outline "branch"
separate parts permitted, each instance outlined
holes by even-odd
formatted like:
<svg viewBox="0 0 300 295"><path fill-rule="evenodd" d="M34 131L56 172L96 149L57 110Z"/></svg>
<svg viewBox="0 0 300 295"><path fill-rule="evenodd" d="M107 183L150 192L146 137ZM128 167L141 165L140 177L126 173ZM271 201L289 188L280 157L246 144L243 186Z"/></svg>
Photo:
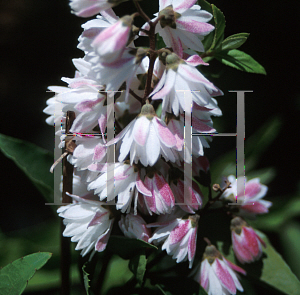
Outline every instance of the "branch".
<svg viewBox="0 0 300 295"><path fill-rule="evenodd" d="M61 243L60 242L61 252L60 268L61 270L61 295L70 295L70 266L71 262L70 243L70 239L63 236L63 232L65 227L61 218L61 233L60 237ZM71 203L71 197L65 193L72 193L73 168L73 166L67 161L67 157L64 157L63 162L63 186L62 199L62 203ZM75 118L75 113L68 110L66 118L66 134L69 134L69 131ZM67 152L67 142L66 144L66 148L65 152Z"/></svg>

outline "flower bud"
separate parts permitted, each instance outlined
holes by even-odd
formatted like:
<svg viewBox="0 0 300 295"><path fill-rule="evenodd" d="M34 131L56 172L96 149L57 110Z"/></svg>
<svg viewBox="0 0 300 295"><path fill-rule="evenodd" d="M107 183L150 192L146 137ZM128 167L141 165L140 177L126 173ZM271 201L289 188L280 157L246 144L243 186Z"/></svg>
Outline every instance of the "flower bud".
<svg viewBox="0 0 300 295"><path fill-rule="evenodd" d="M249 263L259 259L262 254L262 246L266 247L265 243L256 233L253 228L248 225L241 217L236 217L231 220L231 228L233 249L236 256L238 260L242 263Z"/></svg>

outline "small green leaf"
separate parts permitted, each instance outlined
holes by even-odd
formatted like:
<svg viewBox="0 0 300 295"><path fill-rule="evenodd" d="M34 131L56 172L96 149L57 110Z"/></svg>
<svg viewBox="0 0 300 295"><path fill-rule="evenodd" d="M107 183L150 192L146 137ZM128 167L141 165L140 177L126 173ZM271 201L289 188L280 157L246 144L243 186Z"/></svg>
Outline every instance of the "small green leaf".
<svg viewBox="0 0 300 295"><path fill-rule="evenodd" d="M243 44L245 43L249 35L249 33L238 33L240 34L235 34L231 36L230 36L223 41L221 45L222 50L229 50L238 48Z"/></svg>
<svg viewBox="0 0 300 295"><path fill-rule="evenodd" d="M129 259L133 257L137 252L138 251L145 248L149 248L156 249L157 251L157 247L141 240L137 239L133 239L121 236L111 236L108 243L107 248L108 249L113 253L118 255L122 258L125 259Z"/></svg>
<svg viewBox="0 0 300 295"><path fill-rule="evenodd" d="M213 3L212 5L213 17L215 25L214 36L213 41L211 46L210 51L217 49L220 47L222 42L224 38L225 23L225 19L224 15L221 10L219 10Z"/></svg>
<svg viewBox="0 0 300 295"><path fill-rule="evenodd" d="M26 287L28 282L33 276L37 270L41 268L50 258L52 254L48 252L38 252L40 253L35 253L16 260L10 264L6 266L0 270L0 295L18 295L22 293Z"/></svg>
<svg viewBox="0 0 300 295"><path fill-rule="evenodd" d="M156 44L156 48L157 50L163 48L167 47L166 46L166 44L164 42L162 37L158 34L157 35Z"/></svg>
<svg viewBox="0 0 300 295"><path fill-rule="evenodd" d="M263 266L260 275L254 267L251 270L251 265L245 267L248 276L259 279L284 293L290 295L295 295L299 294L300 286L300 282L294 274L278 252L273 248L268 239L263 233L256 231L262 237L266 244L266 248L263 249L264 255L262 259Z"/></svg>
<svg viewBox="0 0 300 295"><path fill-rule="evenodd" d="M139 253L130 259L129 264L129 268L132 273L133 273L137 280L140 285L143 283L144 275L146 270L147 258L146 260L145 250L141 250L140 253Z"/></svg>
<svg viewBox="0 0 300 295"><path fill-rule="evenodd" d="M90 285L89 286L90 279L88 277L89 274L85 271L86 266L86 262L82 267L83 277L84 285L86 292L87 295L89 295L89 291Z"/></svg>
<svg viewBox="0 0 300 295"><path fill-rule="evenodd" d="M242 51L236 49L232 49L234 50L214 52L214 57L221 62L226 65L230 66L239 70L251 73L263 74L266 75L266 72L263 66L261 65L250 56Z"/></svg>
<svg viewBox="0 0 300 295"><path fill-rule="evenodd" d="M7 157L13 160L18 167L24 172L37 188L40 191L47 201L53 202L53 187L54 183L53 176L49 171L50 168L53 163L53 154L48 151L37 146L31 143L18 139L1 134L0 135L0 149L4 154Z"/></svg>

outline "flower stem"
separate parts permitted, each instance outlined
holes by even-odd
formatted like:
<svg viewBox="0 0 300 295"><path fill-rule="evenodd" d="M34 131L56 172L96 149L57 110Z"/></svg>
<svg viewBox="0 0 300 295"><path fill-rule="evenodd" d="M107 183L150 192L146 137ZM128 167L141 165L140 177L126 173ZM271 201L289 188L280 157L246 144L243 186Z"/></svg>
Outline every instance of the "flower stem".
<svg viewBox="0 0 300 295"><path fill-rule="evenodd" d="M151 20L150 19L145 13L140 6L138 2L139 1L134 1L134 3L138 11L138 12L143 19L144 17L144 20L150 24Z"/></svg>
<svg viewBox="0 0 300 295"><path fill-rule="evenodd" d="M61 222L61 231L60 238L61 256L60 260L61 278L61 290L60 295L70 295L70 268L71 260L70 243L70 239L63 236L63 232L65 228L64 224L62 219ZM64 157L63 162L63 186L62 199L62 203L71 203L71 197L65 193L72 193L73 168L73 166L68 162L66 157ZM66 118L66 134L69 134L69 131L75 118L75 113L68 110ZM67 148L67 143L66 146Z"/></svg>

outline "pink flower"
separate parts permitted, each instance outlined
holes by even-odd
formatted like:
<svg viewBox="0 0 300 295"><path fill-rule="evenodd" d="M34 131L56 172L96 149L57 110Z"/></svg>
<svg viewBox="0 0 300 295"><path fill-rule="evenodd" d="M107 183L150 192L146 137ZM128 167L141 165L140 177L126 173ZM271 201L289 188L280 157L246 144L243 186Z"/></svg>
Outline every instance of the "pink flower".
<svg viewBox="0 0 300 295"><path fill-rule="evenodd" d="M243 269L232 263L224 257L221 254L213 245L207 246L203 255L203 259L201 265L198 269L194 279L201 284L202 287L207 291L209 295L221 295L236 294L237 290L243 292L243 289L236 275L235 271L239 272L245 275L246 273Z"/></svg>
<svg viewBox="0 0 300 295"><path fill-rule="evenodd" d="M191 268L194 260L196 249L197 234L199 215L192 215L187 219L178 218L172 221L166 222L159 222L146 225L149 227L157 226L158 227L155 231L152 237L149 241L150 243L153 242L157 244L163 241L162 250L166 250L169 255L172 255L172 259L176 259L177 264L183 261L189 260L189 268Z"/></svg>
<svg viewBox="0 0 300 295"><path fill-rule="evenodd" d="M106 145L114 144L118 142L122 139L120 150L119 161L123 161L127 156L130 151L130 164L134 162L137 164L139 160L144 166L152 166L158 161L160 154L167 160L174 162L177 160L171 149L176 146L176 138L170 131L162 120L157 117L153 106L149 104L145 104L142 108L140 115L130 123L127 126L121 133L116 136L117 137Z"/></svg>
<svg viewBox="0 0 300 295"><path fill-rule="evenodd" d="M251 214L258 214L267 213L269 207L273 204L269 201L261 200L266 194L268 190L267 186L261 184L259 178L254 178L247 182L247 178L241 177L237 179L232 175L228 176L228 180L231 184L231 188L226 189L223 195L223 197L228 199L236 203L236 198L241 204L240 208L242 213ZM243 182L241 186L242 190L237 192L237 182ZM245 182L245 193L244 190L244 184Z"/></svg>
<svg viewBox="0 0 300 295"><path fill-rule="evenodd" d="M236 217L231 220L231 233L233 249L236 256L238 260L242 263L248 263L260 259L262 252L262 246L267 247L265 243L258 235L244 220L239 217Z"/></svg>
<svg viewBox="0 0 300 295"><path fill-rule="evenodd" d="M71 0L70 2L70 6L73 11L71 11L77 15L77 16L82 17L90 17L97 14L101 11L106 10L117 5L122 2L127 1L125 0L116 0L112 1L106 0Z"/></svg>
<svg viewBox="0 0 300 295"><path fill-rule="evenodd" d="M173 168L171 169L170 170L170 179L169 177L170 186L174 194L177 203L179 203L179 207L183 210L189 213L194 214L197 210L201 208L203 195L198 186L194 181L190 180L192 184L192 186L187 186L189 185L185 183L183 174L179 169ZM186 201L184 192L185 188L189 190L189 197Z"/></svg>
<svg viewBox="0 0 300 295"><path fill-rule="evenodd" d="M129 40L133 20L133 16L126 15L120 19L115 23L109 27L100 32L100 33L94 40L91 45L98 54L100 58L100 62L104 62L108 64L117 61L122 55Z"/></svg>
<svg viewBox="0 0 300 295"><path fill-rule="evenodd" d="M207 23L212 17L212 15L206 11L200 10L200 6L194 5L197 0L186 0L182 1L174 0L159 0L159 14L155 14L158 16L151 21L155 21L160 16L164 16L158 23L156 27L156 33L159 33L162 37L167 47L172 47L175 53L182 57L184 49L189 48L198 51L204 52L204 48L201 39L206 35L210 33L214 28L212 25ZM143 26L143 29L149 30L149 25L148 23Z"/></svg>
<svg viewBox="0 0 300 295"><path fill-rule="evenodd" d="M112 218L109 210L105 209L99 201L88 200L71 194L74 203L69 205L60 207L57 211L60 217L64 218L64 223L66 226L62 236L71 237L71 242L78 242L75 250L82 250L80 255L84 256L93 249L92 256L95 251L101 252L105 250L111 231L114 219Z"/></svg>
<svg viewBox="0 0 300 295"><path fill-rule="evenodd" d="M162 175L155 168L149 169L148 167L148 172L144 180L144 184L151 193L151 196L143 194L144 201L150 215L152 214L151 211L157 214L161 214L170 213L172 208L174 207L175 201L174 196L170 187Z"/></svg>
<svg viewBox="0 0 300 295"><path fill-rule="evenodd" d="M126 48L123 53L121 57L113 63L109 63L105 61L100 62L101 58L97 54L96 58L91 61L93 65L92 69L96 74L97 79L104 85L106 85L105 91L118 91L121 85L126 81L125 102L128 102L129 89L136 73L144 57L146 57L147 52L142 48L134 49L136 48Z"/></svg>
<svg viewBox="0 0 300 295"><path fill-rule="evenodd" d="M99 35L101 31L114 24L119 20L119 17L117 17L112 9L111 9L106 10L101 12L101 17L99 14L96 19L93 19L83 24L82 27L84 30L83 32L78 39L79 43L77 47L83 51L85 52L86 56L85 55L85 60L89 60L94 54L93 53L93 48L91 44L95 38Z"/></svg>
<svg viewBox="0 0 300 295"><path fill-rule="evenodd" d="M178 116L179 112L185 111L185 97L184 90L189 91L194 90L198 90L191 93L193 102L201 106L208 105L211 101L211 96L222 95L223 93L203 76L195 67L203 62L200 57L196 55L189 57L186 61L180 58L174 53L170 53L165 57L166 66L166 70L150 96L155 100L159 99L163 99L162 107L163 113L167 112L171 113L173 111L174 115Z"/></svg>
<svg viewBox="0 0 300 295"><path fill-rule="evenodd" d="M126 237L140 239L146 242L148 242L149 239L151 235L151 231L150 229L146 227L146 223L143 218L139 215L135 215L131 213L127 214L126 215L126 216L122 215L120 220L119 223L119 227Z"/></svg>
<svg viewBox="0 0 300 295"><path fill-rule="evenodd" d="M93 189L95 194L99 195L100 200L103 200L107 198L107 201L111 201L118 195L118 202L116 208L120 210L124 213L125 212L129 213L130 212L132 200L137 198L138 192L142 193L147 196L151 196L152 192L147 188L143 182L140 177L140 172L136 165L132 166L125 162L123 162L111 164L109 163L105 165L92 164L87 168L93 172L104 172L97 176L94 180L90 182L88 186L88 190ZM110 180L113 185L113 190L110 194L109 187L107 184ZM113 175L109 173L112 168L114 170ZM134 209L136 213L136 202Z"/></svg>

